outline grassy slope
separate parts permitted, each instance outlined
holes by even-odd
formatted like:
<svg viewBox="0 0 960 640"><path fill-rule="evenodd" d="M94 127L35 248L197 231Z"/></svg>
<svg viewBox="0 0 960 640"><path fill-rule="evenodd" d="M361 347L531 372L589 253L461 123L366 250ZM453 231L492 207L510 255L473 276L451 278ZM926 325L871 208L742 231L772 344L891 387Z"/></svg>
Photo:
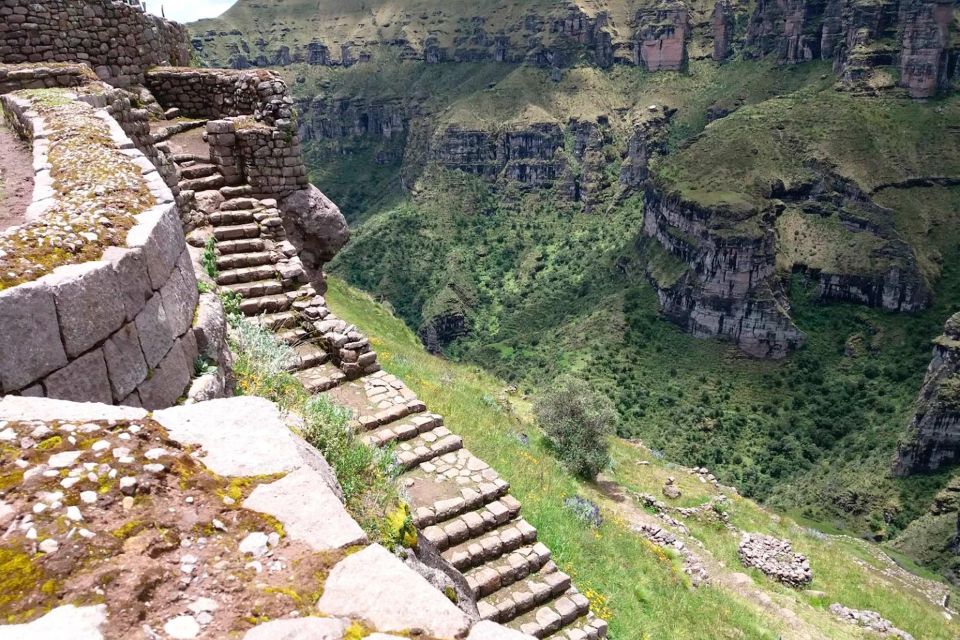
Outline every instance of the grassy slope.
<svg viewBox="0 0 960 640"><path fill-rule="evenodd" d="M630 530L625 520L615 514L619 507L593 485L584 485L566 474L548 454L538 430L528 420L528 404L521 398L504 396L504 382L472 366L454 363L426 354L414 334L397 318L364 294L331 277L328 300L335 313L367 331L386 369L399 376L435 411L444 415L451 428L464 437L466 446L500 470L524 505L524 516L538 527L558 563L574 576L582 590L600 594L592 596L602 613L610 616L614 637L625 639L655 638L690 639L791 637L790 625L766 612L757 603L729 591L713 588L690 589L675 559L655 552ZM885 564L874 545L848 538L824 538L800 531L794 523L766 512L747 499L739 499L728 509L735 524L748 529L789 536L800 551L809 554L816 578L812 588L828 594L819 598L780 587L758 574L750 576L778 605L795 611L802 621L832 638L862 637L854 629L834 623L823 609L837 599L850 606L876 609L919 638L953 638L960 631L912 588L881 572ZM689 504L701 503L713 490L659 461L646 450L615 440L613 478L631 490L657 493L667 473L677 474ZM693 531L715 555L736 571L735 539L714 525L689 523ZM586 527L561 505L565 497L576 493L597 500L607 519L597 532ZM652 461L649 466L637 466L639 459ZM523 444L520 434L529 435L529 444Z"/></svg>

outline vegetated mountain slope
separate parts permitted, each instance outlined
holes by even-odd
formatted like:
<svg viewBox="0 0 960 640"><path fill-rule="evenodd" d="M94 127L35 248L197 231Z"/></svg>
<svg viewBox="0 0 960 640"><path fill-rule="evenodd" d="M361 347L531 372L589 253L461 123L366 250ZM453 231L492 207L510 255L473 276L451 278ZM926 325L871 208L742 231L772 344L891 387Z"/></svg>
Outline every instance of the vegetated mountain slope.
<svg viewBox="0 0 960 640"><path fill-rule="evenodd" d="M828 535L762 508L728 488L707 484L644 446L615 439L611 441L614 466L596 485L573 480L557 463L536 426L530 422L529 400L504 382L475 367L452 362L425 353L416 335L386 308L336 278L331 278L328 299L336 315L365 327L385 369L403 378L420 397L445 415L448 423L464 436L466 446L501 471L524 506L525 516L536 526L561 568L571 574L591 599L594 611L609 618L612 637L696 639L737 638L867 638L871 635L834 619L827 609L835 601L854 608L874 610L919 639L953 638L960 630L937 603L948 591L944 585L911 574L897 567L878 545L845 536ZM766 533L790 540L797 551L809 556L814 578L808 591L784 587L755 570L743 568L737 557L738 536L721 523L720 511L735 529ZM710 574L709 585L692 588L679 553L653 546L633 530L640 524L659 522L636 497L648 493L677 507L702 507L725 493L729 499L696 515L671 514L690 530L686 546L702 558ZM592 529L563 504L571 495L597 502L604 522ZM659 494L668 476L674 476L683 495L677 500L664 499Z"/></svg>
<svg viewBox="0 0 960 640"><path fill-rule="evenodd" d="M720 65L703 57L715 43L702 8L692 6L683 71L650 73L627 59L606 69L594 22L569 21L558 2L458 6L455 27L434 29L455 39L437 44L438 59L406 35L432 19L452 19L408 3L363 5L376 14L376 37L372 20L344 19L352 6L238 3L218 25L194 24L195 43L205 55L237 64L280 64L298 98L300 131L315 182L339 203L355 228L353 240L331 266L338 274L387 301L432 350L481 365L528 390L567 370L591 379L616 400L624 437L639 436L669 459L706 466L747 493L793 513L882 539L892 538L928 510L951 472L908 478L886 477L898 441L910 419L934 338L960 299L956 224L960 209L956 94L916 103L896 85L896 24L931 25L919 9L902 20L880 4L882 29L836 58L789 48L814 41L819 5L802 14L803 35L780 33L797 24L760 6L734 6L730 34L735 59ZM552 17L532 29L542 40L522 40L521 54L497 56L495 35L516 16ZM723 334L756 355L793 355L779 364L754 360L729 345L690 337ZM670 46L676 27L666 6L657 46ZM948 545L950 540L903 545L941 569L944 557L920 551L923 544ZM346 44L347 57L335 57L329 43ZM733 297L724 288L731 282L743 285ZM741 327L752 322L757 331L744 338Z"/></svg>

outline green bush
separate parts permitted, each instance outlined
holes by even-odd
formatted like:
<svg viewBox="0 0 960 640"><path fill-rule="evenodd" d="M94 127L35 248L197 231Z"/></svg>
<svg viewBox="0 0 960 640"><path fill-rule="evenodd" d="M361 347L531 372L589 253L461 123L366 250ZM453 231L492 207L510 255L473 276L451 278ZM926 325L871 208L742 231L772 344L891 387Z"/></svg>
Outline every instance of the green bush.
<svg viewBox="0 0 960 640"><path fill-rule="evenodd" d="M535 402L534 411L539 423L545 431L558 458L576 475L592 481L610 462L607 437L614 433L617 415L612 402L605 396L596 392L587 382L568 376L562 376L555 381L553 388L541 395Z"/></svg>

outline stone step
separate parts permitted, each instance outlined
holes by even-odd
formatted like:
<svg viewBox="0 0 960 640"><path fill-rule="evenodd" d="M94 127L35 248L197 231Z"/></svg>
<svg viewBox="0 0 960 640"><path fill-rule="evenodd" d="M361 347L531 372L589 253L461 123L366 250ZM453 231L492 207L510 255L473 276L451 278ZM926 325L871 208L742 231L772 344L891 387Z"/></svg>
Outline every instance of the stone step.
<svg viewBox="0 0 960 640"><path fill-rule="evenodd" d="M477 604L481 619L486 619L502 623L507 623L555 599L569 589L571 582L570 577L557 569L556 564L549 560L540 570L529 576L478 600ZM556 614L557 622L555 629L545 624L545 635L560 629L560 616Z"/></svg>
<svg viewBox="0 0 960 640"><path fill-rule="evenodd" d="M298 371L293 374L297 379L301 381L307 390L311 393L319 393L333 388L337 386L347 378L344 373L331 363L324 363Z"/></svg>
<svg viewBox="0 0 960 640"><path fill-rule="evenodd" d="M541 543L536 543L522 546L493 560L473 568L464 573L468 583L477 597L484 597L527 577L535 573L551 559L550 550Z"/></svg>
<svg viewBox="0 0 960 640"><path fill-rule="evenodd" d="M292 371L302 371L329 362L330 358L330 354L316 344L310 343L306 343L295 346L294 350L298 360L291 368Z"/></svg>
<svg viewBox="0 0 960 640"><path fill-rule="evenodd" d="M215 227L256 223L254 212L248 210L228 211L221 210L208 215L209 222Z"/></svg>
<svg viewBox="0 0 960 640"><path fill-rule="evenodd" d="M247 211L264 208L260 201L253 198L243 196L239 196L227 200L221 204L220 209L222 211Z"/></svg>
<svg viewBox="0 0 960 640"><path fill-rule="evenodd" d="M457 451L463 447L462 437L451 433L446 427L441 426L408 440L399 443L394 453L397 462L405 469L410 469L424 462L430 461L439 456Z"/></svg>
<svg viewBox="0 0 960 640"><path fill-rule="evenodd" d="M181 190L191 190L196 191L215 190L225 186L225 179L221 174L217 173L203 178L181 180L179 183Z"/></svg>
<svg viewBox="0 0 960 640"><path fill-rule="evenodd" d="M294 327L277 333L277 339L283 343L292 347L305 342L311 338L310 334L306 330L301 327Z"/></svg>
<svg viewBox="0 0 960 640"><path fill-rule="evenodd" d="M251 316L252 320L265 329L276 332L282 329L294 329L297 324L297 314L290 311L284 311L277 313L269 313Z"/></svg>
<svg viewBox="0 0 960 640"><path fill-rule="evenodd" d="M194 180L211 176L219 175L219 171L217 167L211 164L200 162L196 162L186 166L180 166L180 172L181 180Z"/></svg>
<svg viewBox="0 0 960 640"><path fill-rule="evenodd" d="M599 640L607 636L607 622L596 617L592 614L588 613L577 618L572 622L564 627L553 635L547 636L548 640Z"/></svg>
<svg viewBox="0 0 960 640"><path fill-rule="evenodd" d="M216 263L218 270L224 270L263 265L268 264L273 264L277 259L274 253L267 251L262 251L258 252L234 253L218 256Z"/></svg>
<svg viewBox="0 0 960 640"><path fill-rule="evenodd" d="M222 256L238 253L246 253L263 251L265 248L265 243L263 239L257 238L242 238L234 240L221 240L216 243L217 252Z"/></svg>
<svg viewBox="0 0 960 640"><path fill-rule="evenodd" d="M260 234L260 228L258 224L254 223L231 226L223 226L214 228L214 237L218 242L226 240L233 240L245 238L259 238Z"/></svg>
<svg viewBox="0 0 960 640"><path fill-rule="evenodd" d="M209 163L210 161L209 155L200 155L188 153L176 153L171 156L173 162L179 165L187 163Z"/></svg>
<svg viewBox="0 0 960 640"><path fill-rule="evenodd" d="M445 525L447 521L474 510L478 510L483 516L487 506L498 500L504 500L510 514L506 518L499 514L502 509L496 508L496 516L485 530L489 530L512 519L520 510L519 502L508 494L510 484L499 477L493 480L459 487L459 496L434 500L431 504L411 504L413 511L412 517L414 525L421 531L426 531L429 527ZM446 540L440 528L432 533L437 533L438 551L442 551L461 542L461 540ZM418 471L433 475L433 470L437 468L434 462L421 463ZM455 460L458 454L449 454L441 457L440 461ZM483 532L474 532L478 535Z"/></svg>
<svg viewBox="0 0 960 640"><path fill-rule="evenodd" d="M281 293L256 297L246 298L240 302L240 309L243 314L248 316L259 315L263 313L273 313L285 311L291 308L293 300L289 295Z"/></svg>
<svg viewBox="0 0 960 640"><path fill-rule="evenodd" d="M426 410L426 405L421 401L414 398L403 404L397 404L391 407L377 411L371 414L363 415L359 416L356 422L359 429L363 431L369 431L380 426L384 426L406 417L412 414L421 412Z"/></svg>
<svg viewBox="0 0 960 640"><path fill-rule="evenodd" d="M283 286L280 281L273 279L262 280L224 285L225 289L235 292L243 298L255 298L265 296L278 294L283 292Z"/></svg>
<svg viewBox="0 0 960 640"><path fill-rule="evenodd" d="M477 540L482 538L484 534L509 522L520 514L520 503L510 495L495 496L495 492L483 497L493 497L489 500L471 508L458 510L453 500L436 502L433 508L440 512L440 516L446 516L448 511L456 512L445 519L420 529L422 534L441 552L470 540ZM450 502L450 510L446 509L444 502Z"/></svg>
<svg viewBox="0 0 960 640"><path fill-rule="evenodd" d="M522 518L517 518L484 533L478 537L469 539L464 542L446 549L442 554L443 558L459 571L463 572L471 568L496 559L524 545L536 542L538 530Z"/></svg>
<svg viewBox="0 0 960 640"><path fill-rule="evenodd" d="M517 616L508 622L507 626L538 638L544 638L559 632L567 626L579 622L586 623L588 627L590 622L586 617L589 612L589 601L574 588L570 587L562 593L532 610ZM594 628L595 637L599 637L598 631ZM585 632L585 638L591 634Z"/></svg>
<svg viewBox="0 0 960 640"><path fill-rule="evenodd" d="M443 417L436 414L424 413L410 416L401 421L395 422L387 426L378 428L363 435L361 439L366 444L379 447L394 442L408 440L418 435L432 430L443 425Z"/></svg>
<svg viewBox="0 0 960 640"><path fill-rule="evenodd" d="M244 267L220 271L217 276L216 281L218 285L224 285L255 281L276 278L277 274L276 268L271 264L248 267Z"/></svg>
<svg viewBox="0 0 960 640"><path fill-rule="evenodd" d="M246 197L252 195L253 191L252 187L246 183L242 185L234 186L224 186L219 189L220 193L228 200L233 198L242 197Z"/></svg>

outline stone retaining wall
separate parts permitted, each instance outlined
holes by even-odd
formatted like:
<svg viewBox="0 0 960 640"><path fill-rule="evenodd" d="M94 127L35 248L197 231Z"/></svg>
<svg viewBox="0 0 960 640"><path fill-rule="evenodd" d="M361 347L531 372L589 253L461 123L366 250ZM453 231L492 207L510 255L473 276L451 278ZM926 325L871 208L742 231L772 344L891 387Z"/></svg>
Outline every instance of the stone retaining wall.
<svg viewBox="0 0 960 640"><path fill-rule="evenodd" d="M239 71L235 70L179 68L166 67L150 70L146 75L146 85L164 108L177 107L184 116L209 119L240 116L252 116L257 120L283 128L289 126L292 117L294 100L287 94L286 85L277 74L266 70Z"/></svg>
<svg viewBox="0 0 960 640"><path fill-rule="evenodd" d="M59 87L77 87L97 78L88 66L80 64L53 63L48 65L30 65L26 64L14 65L0 64L0 94L25 89L37 89Z"/></svg>
<svg viewBox="0 0 960 640"><path fill-rule="evenodd" d="M190 383L199 350L193 324L199 294L172 193L152 165L103 107L95 112L109 127L111 143L141 166L143 179L158 204L134 217L135 225L128 231L124 245L105 248L99 260L61 266L41 278L0 291L0 393L8 393L159 408L174 404ZM36 177L32 215L40 215L57 198L52 186L49 146L44 139L44 122L25 99L5 94L1 102L19 131L32 133ZM106 100L102 94L84 97L98 107Z"/></svg>
<svg viewBox="0 0 960 640"><path fill-rule="evenodd" d="M208 141L210 145L212 162L224 176L228 184L250 184L254 193L262 197L283 198L308 185L307 171L302 159L298 134L291 128L281 128L254 121L247 117L240 117L207 122Z"/></svg>
<svg viewBox="0 0 960 640"><path fill-rule="evenodd" d="M120 87L143 83L145 68L164 64L187 65L191 57L188 33L184 26L145 13L122 2L111 0L0 0L0 62L8 63L43 62L84 62L90 65L101 79Z"/></svg>

